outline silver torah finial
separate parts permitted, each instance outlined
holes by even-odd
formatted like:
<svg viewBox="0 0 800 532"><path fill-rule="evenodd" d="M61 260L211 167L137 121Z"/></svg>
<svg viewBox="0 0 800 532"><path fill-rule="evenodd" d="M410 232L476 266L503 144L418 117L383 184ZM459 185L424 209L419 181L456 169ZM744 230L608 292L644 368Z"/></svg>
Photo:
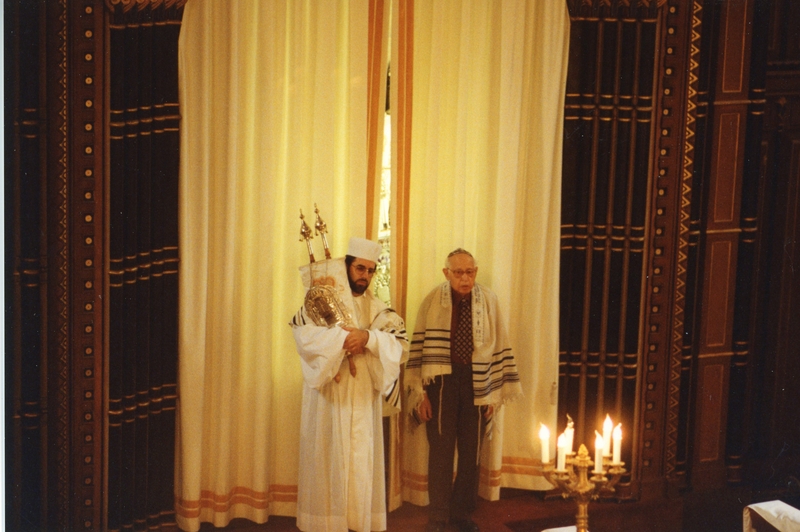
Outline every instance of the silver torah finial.
<svg viewBox="0 0 800 532"><path fill-rule="evenodd" d="M307 246L310 262L313 263L315 262L311 240L313 237L312 231L305 221L304 216L300 208L300 215L301 223L300 234L301 236L300 241L305 240Z"/></svg>
<svg viewBox="0 0 800 532"><path fill-rule="evenodd" d="M315 230L316 234L321 236L326 259L331 259L331 255L327 241L327 227L326 223L322 220L319 214L319 210L315 202L315 215L316 213Z"/></svg>

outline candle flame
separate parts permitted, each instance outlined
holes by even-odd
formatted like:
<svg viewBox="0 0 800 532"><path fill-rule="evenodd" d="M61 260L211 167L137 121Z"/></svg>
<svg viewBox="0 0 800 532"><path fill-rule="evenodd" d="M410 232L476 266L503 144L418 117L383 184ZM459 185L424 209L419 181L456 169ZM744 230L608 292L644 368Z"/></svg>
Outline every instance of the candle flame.
<svg viewBox="0 0 800 532"><path fill-rule="evenodd" d="M616 439L621 439L622 437L621 423L614 428L613 433L613 438Z"/></svg>
<svg viewBox="0 0 800 532"><path fill-rule="evenodd" d="M595 430L596 436L595 443L595 447L598 448L603 448L604 446L604 441L603 437L599 432Z"/></svg>
<svg viewBox="0 0 800 532"><path fill-rule="evenodd" d="M604 431L611 432L611 431L613 427L613 423L608 413L603 424L603 427Z"/></svg>
<svg viewBox="0 0 800 532"><path fill-rule="evenodd" d="M539 438L542 439L549 439L550 435L550 431L546 425L540 423L541 426L539 432Z"/></svg>
<svg viewBox="0 0 800 532"><path fill-rule="evenodd" d="M563 433L558 436L557 441L557 447L562 447L562 448L566 446L566 435Z"/></svg>

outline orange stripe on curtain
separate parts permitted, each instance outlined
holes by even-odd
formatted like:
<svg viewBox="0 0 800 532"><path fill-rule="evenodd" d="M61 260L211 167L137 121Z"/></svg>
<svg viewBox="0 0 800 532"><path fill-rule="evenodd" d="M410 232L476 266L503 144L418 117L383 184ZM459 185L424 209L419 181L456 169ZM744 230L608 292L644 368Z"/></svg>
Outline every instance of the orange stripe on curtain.
<svg viewBox="0 0 800 532"><path fill-rule="evenodd" d="M291 502L296 502L297 496L297 486L279 485L271 485L269 492L262 492L241 486L231 489L228 494L218 494L202 489L199 500L188 500L176 498L175 504L178 515L188 518L198 518L202 509L211 509L216 512L226 512L233 506L237 504L246 504L252 508L267 509L272 501Z"/></svg>
<svg viewBox="0 0 800 532"><path fill-rule="evenodd" d="M540 476L542 475L541 470L542 465L541 460L537 459L508 456L503 456L501 472L503 473L519 475Z"/></svg>
<svg viewBox="0 0 800 532"><path fill-rule="evenodd" d="M393 122L393 174L392 193L393 221L393 274L391 280L394 289L392 300L398 313L408 319L406 312L406 298L407 284L410 175L413 68L413 22L414 4L413 0L400 0L397 4L397 50L393 55L396 59L391 90L393 94L392 111L395 118Z"/></svg>
<svg viewBox="0 0 800 532"><path fill-rule="evenodd" d="M418 491L423 492L427 491L428 487L428 476L416 475L408 472L404 472L403 477L403 485L409 489Z"/></svg>
<svg viewBox="0 0 800 532"><path fill-rule="evenodd" d="M498 487L501 486L502 475L502 471L500 470L489 469L484 467L480 467L480 473L481 483L494 487Z"/></svg>
<svg viewBox="0 0 800 532"><path fill-rule="evenodd" d="M380 198L381 162L381 152L383 133L383 120L385 105L385 84L384 21L384 0L374 0L369 3L368 40L368 75L367 96L368 100L367 115L367 148L366 237L370 239L377 239L377 222Z"/></svg>

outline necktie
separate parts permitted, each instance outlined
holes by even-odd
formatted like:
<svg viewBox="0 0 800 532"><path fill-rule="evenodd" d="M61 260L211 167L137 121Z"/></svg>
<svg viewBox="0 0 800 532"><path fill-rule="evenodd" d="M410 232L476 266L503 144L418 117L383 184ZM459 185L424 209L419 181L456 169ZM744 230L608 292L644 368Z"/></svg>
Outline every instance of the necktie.
<svg viewBox="0 0 800 532"><path fill-rule="evenodd" d="M459 307L458 309L459 315L457 328L451 340L452 344L451 349L456 358L463 363L470 364L473 350L472 327L471 304L470 296L464 298L458 303Z"/></svg>

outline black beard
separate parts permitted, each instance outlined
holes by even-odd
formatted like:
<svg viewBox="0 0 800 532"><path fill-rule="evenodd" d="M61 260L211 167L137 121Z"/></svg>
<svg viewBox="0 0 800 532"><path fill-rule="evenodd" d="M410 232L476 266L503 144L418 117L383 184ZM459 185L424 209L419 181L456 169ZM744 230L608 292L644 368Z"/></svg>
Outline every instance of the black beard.
<svg viewBox="0 0 800 532"><path fill-rule="evenodd" d="M365 285L359 285L347 276L352 293L359 295L361 295L368 289L369 283Z"/></svg>

